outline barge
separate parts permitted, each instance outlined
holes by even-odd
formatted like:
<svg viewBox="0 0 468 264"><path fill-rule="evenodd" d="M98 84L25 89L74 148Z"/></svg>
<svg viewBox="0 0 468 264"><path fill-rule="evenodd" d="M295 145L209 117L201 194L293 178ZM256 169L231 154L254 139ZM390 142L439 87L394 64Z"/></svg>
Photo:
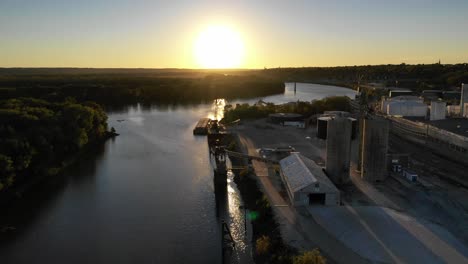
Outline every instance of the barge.
<svg viewBox="0 0 468 264"><path fill-rule="evenodd" d="M196 135L207 135L210 127L211 119L207 118L201 118L198 122L193 131L193 134Z"/></svg>

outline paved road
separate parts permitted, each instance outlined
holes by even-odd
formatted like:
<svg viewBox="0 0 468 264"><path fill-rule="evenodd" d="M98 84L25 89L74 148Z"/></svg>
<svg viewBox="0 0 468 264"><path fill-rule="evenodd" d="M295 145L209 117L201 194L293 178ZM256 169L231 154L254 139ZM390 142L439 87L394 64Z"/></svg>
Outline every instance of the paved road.
<svg viewBox="0 0 468 264"><path fill-rule="evenodd" d="M316 221L333 234L349 247L370 259L377 262L394 263L468 263L468 249L449 233L438 225L423 223L416 219L388 208L377 206L343 206L337 207L309 208Z"/></svg>
<svg viewBox="0 0 468 264"><path fill-rule="evenodd" d="M285 242L297 248L304 250L310 250L317 247L321 248L329 258L339 263L368 263L368 261L361 257L332 236L326 230L316 223L307 210L295 208L289 205L287 201L281 196L280 192L276 189L269 176L269 170L265 163L257 161L251 161L256 174L257 178L261 185L262 190L269 200L281 228L281 233ZM258 156L257 150L258 148L248 136L241 132L237 134L244 152L250 155Z"/></svg>

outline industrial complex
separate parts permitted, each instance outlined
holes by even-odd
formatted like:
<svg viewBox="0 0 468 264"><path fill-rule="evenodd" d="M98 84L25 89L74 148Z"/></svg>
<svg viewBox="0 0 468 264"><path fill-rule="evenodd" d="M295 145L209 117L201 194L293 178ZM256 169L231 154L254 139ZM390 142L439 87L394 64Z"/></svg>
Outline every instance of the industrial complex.
<svg viewBox="0 0 468 264"><path fill-rule="evenodd" d="M429 90L419 95L407 90L391 90L378 102L367 102L364 106L358 98L351 101L353 112L329 111L313 116L304 116L292 113L273 113L266 118L238 122L227 128L227 133L233 136L239 147L238 152L223 150L223 146L212 148L215 156L220 151L232 159L241 159L245 169L249 170L271 205L283 238L288 245L300 249L310 249L318 245L330 256L338 250L344 255L336 257L341 262L365 263L369 262L390 263L398 262L409 263L468 263L468 231L465 226L468 221L468 180L465 174L468 163L468 113L463 111L468 103L468 87L463 85L459 100L443 100L447 93ZM218 163L215 177L225 184L227 165L222 165L222 174ZM203 129L210 121L201 120L194 131L197 135L208 131ZM217 162L226 163L224 157Z"/></svg>
<svg viewBox="0 0 468 264"><path fill-rule="evenodd" d="M340 205L340 193L334 185L323 172L322 168L318 166L315 162L297 153L294 153L279 161L281 168L281 177L286 185L286 189L292 205L297 206L304 206L316 204L321 205Z"/></svg>

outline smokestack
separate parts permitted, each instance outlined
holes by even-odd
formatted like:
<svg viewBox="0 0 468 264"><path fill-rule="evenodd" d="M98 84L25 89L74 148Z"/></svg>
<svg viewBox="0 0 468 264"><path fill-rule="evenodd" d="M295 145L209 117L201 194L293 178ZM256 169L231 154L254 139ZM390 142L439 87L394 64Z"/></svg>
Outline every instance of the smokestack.
<svg viewBox="0 0 468 264"><path fill-rule="evenodd" d="M465 109L465 104L467 100L468 95L468 91L465 90L465 86L463 82L461 85L461 92L460 109L460 113L461 117L464 117L465 115L464 111Z"/></svg>

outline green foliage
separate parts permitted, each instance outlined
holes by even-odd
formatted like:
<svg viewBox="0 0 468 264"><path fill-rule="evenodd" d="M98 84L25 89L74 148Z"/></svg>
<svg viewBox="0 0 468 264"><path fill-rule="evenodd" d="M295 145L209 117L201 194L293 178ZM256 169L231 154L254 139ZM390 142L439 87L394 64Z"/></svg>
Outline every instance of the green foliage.
<svg viewBox="0 0 468 264"><path fill-rule="evenodd" d="M331 97L327 97L321 100L315 100L311 102L305 102L301 101L280 105L275 105L271 103L254 105L244 104L238 104L234 107L229 105L225 108L224 119L220 122L227 124L239 119L254 119L267 117L270 113L297 113L305 116L309 116L315 114L322 113L325 111L351 111L350 100L347 96L333 96Z"/></svg>
<svg viewBox="0 0 468 264"><path fill-rule="evenodd" d="M107 116L100 106L92 103L79 104L71 100L61 103L53 103L31 98L19 98L0 101L0 183L3 189L10 187L18 180L27 180L37 174L56 175L64 160L75 155L88 143L104 137L107 129Z"/></svg>
<svg viewBox="0 0 468 264"><path fill-rule="evenodd" d="M263 73L266 76L273 76L287 81L304 82L311 82L329 84L337 84L355 87L360 83L379 82L389 86L394 86L398 80L398 86L418 91L429 88L432 89L450 89L454 86L460 86L461 83L468 83L468 63L463 63L450 65L437 64L425 64L411 65L402 63L398 65L375 65L332 67L277 68L264 70Z"/></svg>
<svg viewBox="0 0 468 264"><path fill-rule="evenodd" d="M301 254L293 258L293 264L326 264L326 258L322 256L319 250L317 249L312 249L314 250L304 252Z"/></svg>
<svg viewBox="0 0 468 264"><path fill-rule="evenodd" d="M0 96L3 98L32 97L44 99L48 101L65 102L73 104L77 102L94 101L101 104L111 106L118 106L136 103L156 103L160 104L193 103L207 102L219 98L224 98L228 99L257 97L280 93L284 93L284 83L278 79L262 77L251 75L231 75L211 74L204 77L193 77L188 74L190 78L161 77L157 75L145 74L127 74L123 75L107 74L50 74L39 75L17 74L8 74L2 75L2 69L0 69ZM8 88L15 87L15 89L2 89L2 87Z"/></svg>

